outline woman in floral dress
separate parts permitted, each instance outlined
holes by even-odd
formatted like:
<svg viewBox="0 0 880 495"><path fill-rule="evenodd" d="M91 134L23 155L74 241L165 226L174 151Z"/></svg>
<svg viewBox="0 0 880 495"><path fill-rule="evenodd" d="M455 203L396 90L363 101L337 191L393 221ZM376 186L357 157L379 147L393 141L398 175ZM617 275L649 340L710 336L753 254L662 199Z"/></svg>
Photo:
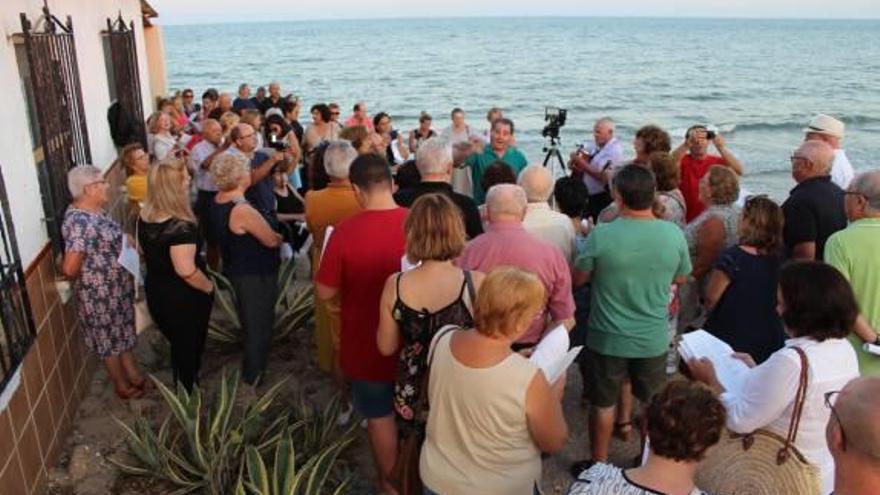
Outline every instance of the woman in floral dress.
<svg viewBox="0 0 880 495"><path fill-rule="evenodd" d="M466 238L461 211L449 198L441 194L427 194L416 200L409 212L405 225L407 245L406 255L410 263L420 263L414 269L392 275L385 284L380 305L380 319L377 340L380 353L390 356L399 351L398 375L395 384L394 407L397 414L402 450L408 438L416 434L419 447L424 438L427 413L420 395L427 394L426 381L429 370L427 355L433 337L444 326L453 325L463 328L473 328L472 305L476 292L483 279L483 273L464 271L453 264L465 246ZM411 487L398 489L399 493L420 493Z"/></svg>
<svg viewBox="0 0 880 495"><path fill-rule="evenodd" d="M124 234L120 226L102 211L108 201L108 185L98 168L90 165L82 165L72 168L68 175L68 185L73 201L66 212L62 228L65 246L62 270L64 275L74 282L74 292L77 298L77 313L79 325L87 347L102 359L119 397L125 399L141 397L147 382L138 369L131 351L136 341L134 309L134 277L118 263Z"/></svg>

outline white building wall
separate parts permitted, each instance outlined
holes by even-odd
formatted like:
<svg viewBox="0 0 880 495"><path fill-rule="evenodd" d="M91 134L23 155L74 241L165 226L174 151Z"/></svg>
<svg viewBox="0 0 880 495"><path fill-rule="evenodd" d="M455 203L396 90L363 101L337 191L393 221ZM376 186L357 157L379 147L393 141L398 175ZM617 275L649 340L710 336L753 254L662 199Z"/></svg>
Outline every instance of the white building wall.
<svg viewBox="0 0 880 495"><path fill-rule="evenodd" d="M42 218L44 217L36 166L33 158L25 98L21 85L12 36L21 32L20 13L25 12L33 23L42 15L42 0L1 0L0 8L0 90L4 96L0 111L0 163L5 180L23 264L27 267L49 240ZM143 102L146 116L152 110L150 85L143 36L142 17L139 0L49 0L50 12L65 22L68 15L72 16L82 94L93 164L103 169L108 168L116 157L116 151L110 136L106 113L110 104L108 82L104 59L102 32L106 30L106 18L115 18L121 13L126 22L135 21L136 37Z"/></svg>

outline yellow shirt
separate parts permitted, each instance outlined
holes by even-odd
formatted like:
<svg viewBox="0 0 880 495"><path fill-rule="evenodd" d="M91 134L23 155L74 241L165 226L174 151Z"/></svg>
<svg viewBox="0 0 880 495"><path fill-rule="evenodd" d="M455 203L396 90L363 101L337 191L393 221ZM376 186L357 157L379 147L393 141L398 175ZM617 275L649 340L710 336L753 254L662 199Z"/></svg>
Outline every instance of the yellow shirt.
<svg viewBox="0 0 880 495"><path fill-rule="evenodd" d="M125 184L129 200L130 201L136 203L145 201L147 194L147 174L135 174L130 176L126 179Z"/></svg>

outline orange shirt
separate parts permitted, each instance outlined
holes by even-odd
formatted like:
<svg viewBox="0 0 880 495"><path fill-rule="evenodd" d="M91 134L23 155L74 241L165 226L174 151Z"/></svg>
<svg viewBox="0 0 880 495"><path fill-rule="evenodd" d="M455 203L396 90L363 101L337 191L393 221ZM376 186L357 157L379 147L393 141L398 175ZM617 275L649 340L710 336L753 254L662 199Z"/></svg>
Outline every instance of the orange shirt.
<svg viewBox="0 0 880 495"><path fill-rule="evenodd" d="M326 189L306 192L305 201L305 217L307 226L313 238L312 253L312 266L313 272L317 272L325 233L328 226L335 226L341 221L362 211L350 184L344 184L330 183Z"/></svg>

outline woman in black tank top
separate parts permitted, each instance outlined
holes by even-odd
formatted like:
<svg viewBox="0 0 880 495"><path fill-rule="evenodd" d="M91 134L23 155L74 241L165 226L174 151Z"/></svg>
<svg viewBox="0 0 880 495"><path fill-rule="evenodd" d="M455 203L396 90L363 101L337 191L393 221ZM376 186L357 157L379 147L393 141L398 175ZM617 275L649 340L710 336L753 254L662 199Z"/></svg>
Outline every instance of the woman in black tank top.
<svg viewBox="0 0 880 495"><path fill-rule="evenodd" d="M259 212L245 200L244 193L251 183L249 159L240 153L226 152L218 157L212 164L212 174L219 191L209 211L209 230L220 245L224 274L228 277L236 292L239 317L244 335L244 354L242 368L242 378L248 385L254 385L265 370L274 321L274 307L277 296L277 276L280 259L279 247L283 239Z"/></svg>
<svg viewBox="0 0 880 495"><path fill-rule="evenodd" d="M395 274L386 281L380 305L380 320L377 341L380 352L389 356L399 352L398 374L395 384L394 404L400 428L400 441L405 442L410 435L418 435L419 443L424 437L424 428L427 418L425 399L428 372L427 353L431 340L440 329L449 324L469 329L473 326L472 306L476 291L483 278L483 274L464 271L452 264L464 248L466 236L460 210L445 195L428 194L421 197L413 204L405 224L407 243L407 259L420 264L413 269Z"/></svg>

